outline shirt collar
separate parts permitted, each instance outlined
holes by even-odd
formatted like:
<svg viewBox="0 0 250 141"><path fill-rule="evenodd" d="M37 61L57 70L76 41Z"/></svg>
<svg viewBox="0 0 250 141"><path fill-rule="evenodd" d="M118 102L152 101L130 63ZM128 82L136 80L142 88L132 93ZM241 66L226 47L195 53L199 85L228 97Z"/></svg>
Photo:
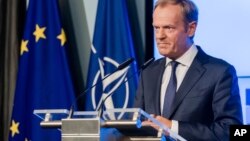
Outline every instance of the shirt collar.
<svg viewBox="0 0 250 141"><path fill-rule="evenodd" d="M190 67L195 57L198 52L198 50L196 46L194 45L196 44L192 44L190 48L180 57L176 60L174 60L185 66ZM167 57L166 58L166 66L173 60Z"/></svg>

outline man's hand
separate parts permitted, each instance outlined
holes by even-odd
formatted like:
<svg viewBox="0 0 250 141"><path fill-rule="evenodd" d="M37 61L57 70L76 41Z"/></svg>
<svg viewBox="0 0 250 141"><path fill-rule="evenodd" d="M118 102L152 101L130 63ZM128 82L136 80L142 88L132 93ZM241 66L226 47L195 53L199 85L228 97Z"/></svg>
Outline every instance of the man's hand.
<svg viewBox="0 0 250 141"><path fill-rule="evenodd" d="M168 127L170 129L171 129L172 123L172 121L168 119L158 115L150 115L161 123ZM142 126L150 126L154 128L159 131L159 129L160 129L158 125L154 124L152 121L148 120L147 121L143 121L142 124ZM165 135L169 135L169 133L164 133Z"/></svg>

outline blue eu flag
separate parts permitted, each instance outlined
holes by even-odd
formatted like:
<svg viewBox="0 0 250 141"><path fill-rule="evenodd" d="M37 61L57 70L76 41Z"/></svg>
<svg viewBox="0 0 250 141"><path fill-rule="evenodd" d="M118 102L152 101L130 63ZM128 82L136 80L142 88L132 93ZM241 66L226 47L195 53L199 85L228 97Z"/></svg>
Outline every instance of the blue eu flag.
<svg viewBox="0 0 250 141"><path fill-rule="evenodd" d="M246 89L246 105L249 106L250 106L250 89Z"/></svg>
<svg viewBox="0 0 250 141"><path fill-rule="evenodd" d="M246 100L246 113L245 111L246 115L245 118L246 116L246 122L245 123L250 125L250 88L247 88L246 91L246 98L245 96Z"/></svg>
<svg viewBox="0 0 250 141"><path fill-rule="evenodd" d="M88 82L87 86L90 87L95 84L100 82L103 78L112 73L119 65L121 63L125 61L129 58L135 58L133 42L129 22L127 8L125 0L99 0L96 19L93 42L93 46L91 49L91 56L89 64L88 76L87 81ZM107 95L111 94L113 95L105 100L104 106L107 108L125 108L132 107L135 93L137 86L138 75L131 76L137 71L136 64L132 63L131 65L109 77L96 86L92 88L86 96L85 107L86 105L86 110L94 110L100 106L102 99L105 99Z"/></svg>
<svg viewBox="0 0 250 141"><path fill-rule="evenodd" d="M40 124L41 120L32 113L36 109L68 109L74 100L74 91L66 57L66 38L64 30L61 25L57 0L29 0L28 10L26 16L26 23L20 50L20 59L18 72L18 76L15 94L13 110L9 135L9 140L18 141L51 141L60 140L61 136L61 132L56 129L41 129Z"/></svg>

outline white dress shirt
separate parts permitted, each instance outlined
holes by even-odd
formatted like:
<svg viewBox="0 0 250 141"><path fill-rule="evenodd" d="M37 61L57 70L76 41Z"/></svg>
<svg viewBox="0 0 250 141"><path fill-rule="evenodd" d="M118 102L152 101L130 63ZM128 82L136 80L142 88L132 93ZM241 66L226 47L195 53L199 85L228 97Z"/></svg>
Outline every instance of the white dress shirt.
<svg viewBox="0 0 250 141"><path fill-rule="evenodd" d="M186 73L191 65L198 51L198 50L194 43L182 56L175 60L175 61L179 63L176 69L177 88L177 92L179 88L186 74ZM160 102L161 113L164 113L162 112L163 110L165 94L170 77L172 68L170 62L173 61L169 58L166 58L166 68L163 75L161 87L161 95ZM177 133L178 135L178 121L172 120L172 125L171 130Z"/></svg>

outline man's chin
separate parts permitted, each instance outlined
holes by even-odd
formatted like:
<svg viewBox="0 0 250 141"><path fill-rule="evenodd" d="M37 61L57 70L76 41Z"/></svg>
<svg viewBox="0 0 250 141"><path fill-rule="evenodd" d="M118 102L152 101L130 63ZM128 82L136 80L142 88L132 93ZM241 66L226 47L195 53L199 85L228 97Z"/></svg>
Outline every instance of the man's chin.
<svg viewBox="0 0 250 141"><path fill-rule="evenodd" d="M164 56L168 56L170 52L166 49L160 49L158 50L160 55Z"/></svg>
<svg viewBox="0 0 250 141"><path fill-rule="evenodd" d="M168 55L169 54L163 53L158 53L162 56L167 57Z"/></svg>

